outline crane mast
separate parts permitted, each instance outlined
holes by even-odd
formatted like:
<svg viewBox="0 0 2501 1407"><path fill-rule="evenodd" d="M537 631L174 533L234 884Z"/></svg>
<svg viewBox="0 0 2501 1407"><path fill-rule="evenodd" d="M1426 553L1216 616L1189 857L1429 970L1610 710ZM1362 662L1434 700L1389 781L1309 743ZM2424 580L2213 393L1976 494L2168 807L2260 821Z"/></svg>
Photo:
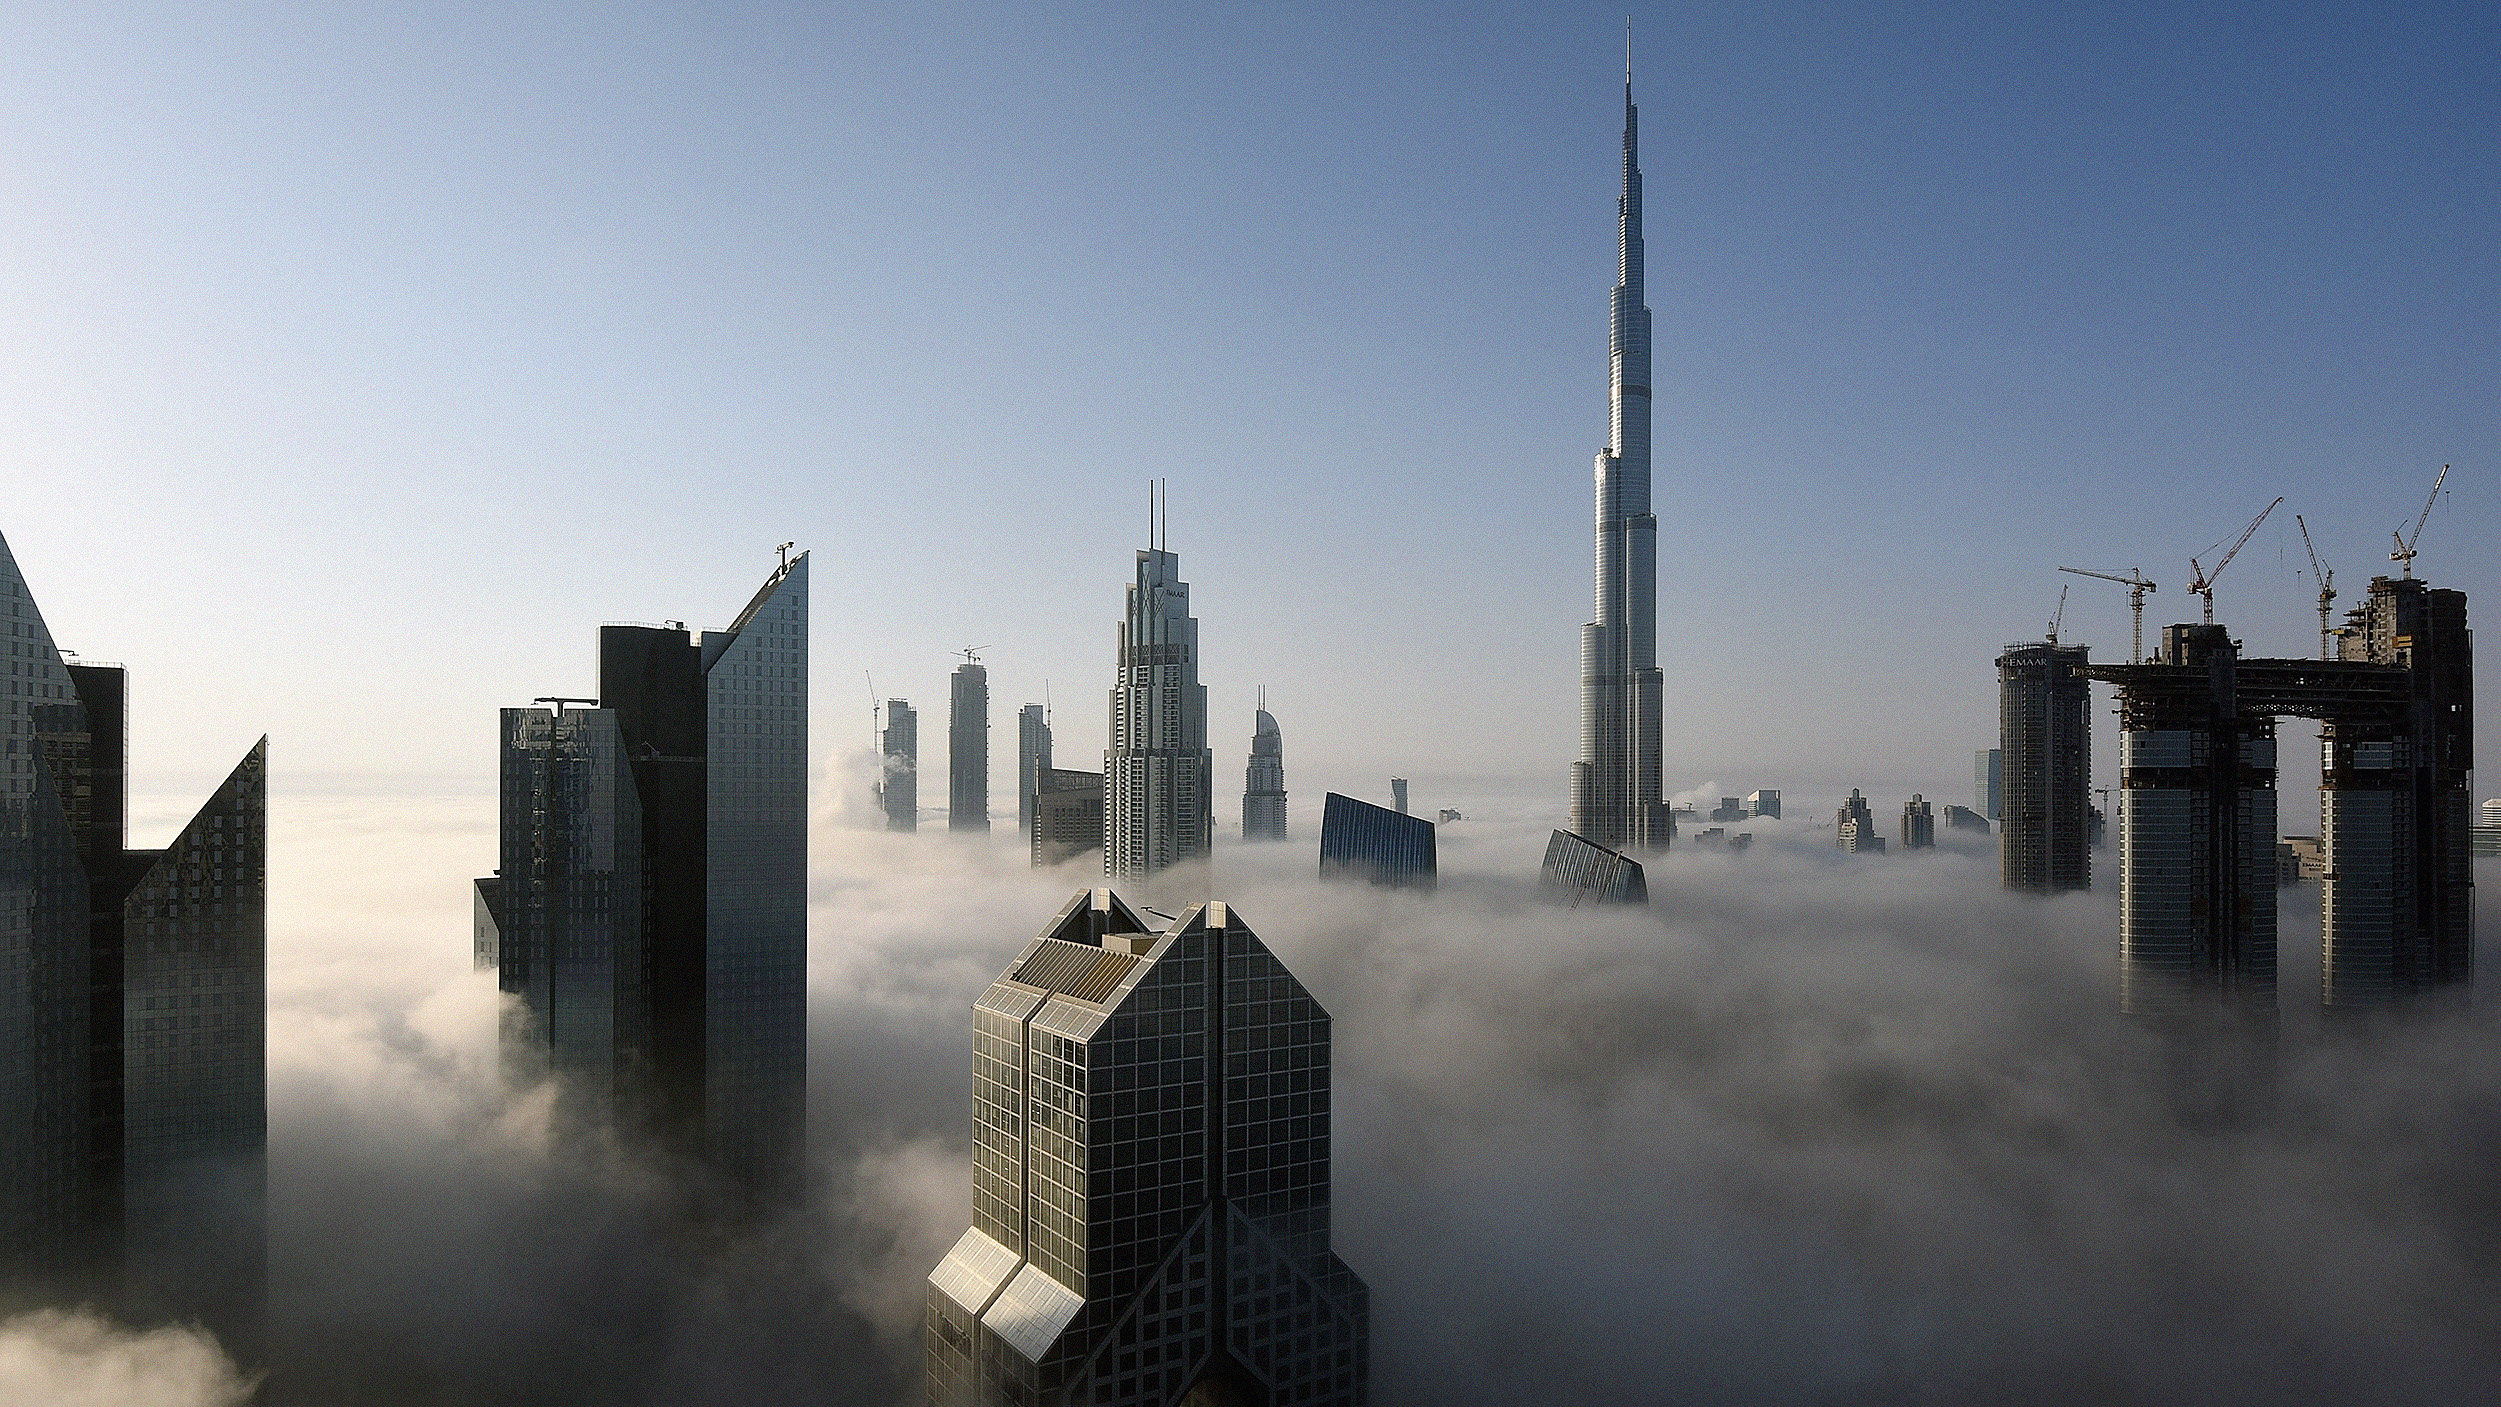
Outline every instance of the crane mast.
<svg viewBox="0 0 2501 1407"><path fill-rule="evenodd" d="M2203 568L2195 557L2190 558L2194 577L2187 589L2201 595L2204 601L2203 624L2213 626L2213 584L2275 507L2284 500L2279 495L2251 522L2211 571Z"/></svg>
<svg viewBox="0 0 2501 1407"><path fill-rule="evenodd" d="M2411 579L2411 564L2416 555L2415 543L2419 538L2451 466L2444 464L2435 480L2423 510L2410 536L2391 535L2395 538L2395 547L2390 560L2402 563L2404 578Z"/></svg>
<svg viewBox="0 0 2501 1407"><path fill-rule="evenodd" d="M2131 574L2125 577L2107 573L2062 566L2059 571L2116 583L2129 587L2132 616L2131 663L2142 662L2142 625L2145 595L2157 590L2157 584L2142 577L2141 569L2131 568Z"/></svg>
<svg viewBox="0 0 2501 1407"><path fill-rule="evenodd" d="M2302 516L2297 513L2296 517L2310 561L2314 578L2319 584L2318 606L2320 622L2320 658L2324 661L2332 659L2331 605L2336 595L2332 583L2332 569L2325 568L2318 557Z"/></svg>

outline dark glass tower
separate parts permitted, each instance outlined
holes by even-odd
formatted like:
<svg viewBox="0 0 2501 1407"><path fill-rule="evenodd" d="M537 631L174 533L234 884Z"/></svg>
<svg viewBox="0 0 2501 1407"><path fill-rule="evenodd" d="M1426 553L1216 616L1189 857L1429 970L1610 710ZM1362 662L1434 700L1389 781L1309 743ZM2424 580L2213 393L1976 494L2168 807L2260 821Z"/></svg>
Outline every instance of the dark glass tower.
<svg viewBox="0 0 2501 1407"><path fill-rule="evenodd" d="M127 849L126 680L119 666L68 664L53 642L4 541L0 541L0 626L5 626L6 674L0 677L0 1128L0 1268L142 1317L197 1317L250 1350L265 1278L265 739L257 743L171 844L160 850Z"/></svg>
<svg viewBox="0 0 2501 1407"><path fill-rule="evenodd" d="M752 1194L787 1195L799 1185L804 1134L808 636L807 559L804 553L779 567L728 629L691 636L681 627L603 626L598 707L504 710L501 871L479 891L496 933L479 938L482 958L492 948L502 990L521 996L522 1023L507 1033L506 1059L563 1075L590 1115L650 1130Z"/></svg>
<svg viewBox="0 0 2501 1407"><path fill-rule="evenodd" d="M949 729L949 831L986 833L989 829L989 694L986 669L970 660L956 669L951 677Z"/></svg>
<svg viewBox="0 0 2501 1407"><path fill-rule="evenodd" d="M1320 875L1324 878L1357 878L1382 886L1432 890L1437 884L1437 843L1434 823L1332 792L1325 795L1320 843Z"/></svg>
<svg viewBox="0 0 2501 1407"><path fill-rule="evenodd" d="M917 831L917 712L903 699L886 700L886 723L881 742L883 760L879 796L889 830L908 833Z"/></svg>
<svg viewBox="0 0 2501 1407"><path fill-rule="evenodd" d="M1109 1402L1144 1407L1247 1403L1360 1404L1368 1399L1369 1289L1330 1248L1331 1017L1224 902L1200 903L1153 930L1106 888L1078 893L973 1005L973 1223L929 1278L924 1305L925 1399L932 1406Z"/></svg>
<svg viewBox="0 0 2501 1407"><path fill-rule="evenodd" d="M2090 694L2088 679L2079 670L2088 663L2088 647L2050 641L2009 645L1997 660L2001 689L2002 826L2000 844L2001 881L2005 888L2040 893L2087 889L2091 885Z"/></svg>

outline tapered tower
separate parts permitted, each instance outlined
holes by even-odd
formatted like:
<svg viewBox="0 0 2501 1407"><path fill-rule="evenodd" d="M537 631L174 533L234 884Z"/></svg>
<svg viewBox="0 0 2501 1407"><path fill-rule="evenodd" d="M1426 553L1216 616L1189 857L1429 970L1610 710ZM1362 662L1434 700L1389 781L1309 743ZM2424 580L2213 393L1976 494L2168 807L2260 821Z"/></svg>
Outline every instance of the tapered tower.
<svg viewBox="0 0 2501 1407"><path fill-rule="evenodd" d="M1644 303L1640 173L1637 162L1637 121L1628 65L1619 207L1619 281L1613 292L1610 321L1611 444L1595 461L1595 619L1582 630L1581 760L1573 768L1572 829L1586 839L1611 848L1665 848L1673 838L1673 816L1663 798L1661 756L1662 675L1656 665L1656 520L1651 508L1651 315Z"/></svg>

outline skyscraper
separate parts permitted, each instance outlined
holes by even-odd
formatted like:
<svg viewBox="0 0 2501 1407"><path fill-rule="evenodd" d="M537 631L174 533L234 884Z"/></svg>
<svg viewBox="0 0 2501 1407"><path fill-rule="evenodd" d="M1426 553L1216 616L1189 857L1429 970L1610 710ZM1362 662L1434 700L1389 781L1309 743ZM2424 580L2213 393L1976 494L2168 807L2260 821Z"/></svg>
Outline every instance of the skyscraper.
<svg viewBox="0 0 2501 1407"><path fill-rule="evenodd" d="M1663 795L1661 754L1663 678L1656 664L1656 522L1651 503L1651 313L1644 303L1640 173L1637 162L1637 116L1627 73L1619 223L1619 281L1612 294L1610 325L1611 446L1597 456L1595 468L1595 619L1582 630L1581 760L1574 766L1570 828L1588 841L1614 849L1661 849L1673 840L1674 820Z"/></svg>
<svg viewBox="0 0 2501 1407"><path fill-rule="evenodd" d="M968 655L967 662L956 669L951 677L949 731L949 831L986 833L989 829L988 800L988 715L989 697L986 670Z"/></svg>
<svg viewBox="0 0 2501 1407"><path fill-rule="evenodd" d="M1205 688L1198 681L1198 623L1189 613L1189 586L1178 577L1178 555L1158 546L1136 553L1134 581L1127 587L1115 685L1110 694L1110 745L1105 754L1105 874L1114 877L1144 877L1209 853L1212 835L1212 754L1207 745Z"/></svg>
<svg viewBox="0 0 2501 1407"><path fill-rule="evenodd" d="M1051 866L1103 847L1103 774L1052 768L1042 774L1036 801L1036 824L1030 843L1031 863L1037 867Z"/></svg>
<svg viewBox="0 0 2501 1407"><path fill-rule="evenodd" d="M924 1316L925 1400L934 1407L1027 1403L1117 1403L1145 1407L1235 1403L1362 1404L1368 1395L1368 1288L1330 1248L1331 1017L1224 902L1198 903L1154 930L1107 888L1078 893L973 1004L973 1223L929 1277Z"/></svg>
<svg viewBox="0 0 2501 1407"><path fill-rule="evenodd" d="M2086 889L2091 885L2090 694L2087 678L2077 671L2088 663L2088 647L2047 641L2009 645L1997 661L2001 687L2002 822L1999 852L2003 887L2039 893Z"/></svg>
<svg viewBox="0 0 2501 1407"><path fill-rule="evenodd" d="M1924 796L1916 794L1904 806L1901 818L1900 840L1903 850L1934 847L1934 808L1924 800Z"/></svg>
<svg viewBox="0 0 2501 1407"><path fill-rule="evenodd" d="M1408 780L1402 777L1392 777L1391 784L1394 810L1401 815L1409 815L1408 788Z"/></svg>
<svg viewBox="0 0 2501 1407"><path fill-rule="evenodd" d="M886 723L881 742L883 756L879 796L889 831L915 832L917 828L917 713L907 701L899 699L886 700Z"/></svg>
<svg viewBox="0 0 2501 1407"><path fill-rule="evenodd" d="M162 850L128 850L126 678L120 666L69 663L54 644L4 539L0 541L0 612L10 668L0 680L0 1129L0 1272L149 1318L195 1317L250 1342L265 1279L266 739L257 742L176 838Z"/></svg>
<svg viewBox="0 0 2501 1407"><path fill-rule="evenodd" d="M1052 769L1052 743L1045 705L1028 703L1019 712L1018 792L1020 833L1030 846L1034 836L1036 804L1043 777Z"/></svg>
<svg viewBox="0 0 2501 1407"><path fill-rule="evenodd" d="M1975 811L1993 822L2003 817L2003 755L2000 748L1974 751Z"/></svg>
<svg viewBox="0 0 2501 1407"><path fill-rule="evenodd" d="M1377 885L1430 890L1437 885L1437 845L1435 825L1428 821L1332 792L1325 795L1319 853L1322 878L1356 877Z"/></svg>
<svg viewBox="0 0 2501 1407"><path fill-rule="evenodd" d="M1287 796L1284 785L1281 732L1273 716L1264 708L1264 697L1255 712L1254 735L1247 765L1243 806L1243 833L1246 840L1287 840Z"/></svg>
<svg viewBox="0 0 2501 1407"><path fill-rule="evenodd" d="M1859 790L1854 788L1836 815L1836 846L1847 853L1883 854L1886 848L1886 841L1877 829L1868 803Z"/></svg>
<svg viewBox="0 0 2501 1407"><path fill-rule="evenodd" d="M777 1197L797 1190L804 1135L808 628L807 556L780 565L729 628L691 638L683 628L607 625L600 632L600 699L503 710L500 872L478 892L501 989L521 997L522 1020L507 1033L506 1059L559 1072L592 1116L652 1131L750 1193Z"/></svg>
<svg viewBox="0 0 2501 1407"><path fill-rule="evenodd" d="M1567 831L1554 830L1541 865L1540 885L1549 895L1575 908L1587 904L1647 903L1646 878L1642 864L1618 852L1594 845Z"/></svg>

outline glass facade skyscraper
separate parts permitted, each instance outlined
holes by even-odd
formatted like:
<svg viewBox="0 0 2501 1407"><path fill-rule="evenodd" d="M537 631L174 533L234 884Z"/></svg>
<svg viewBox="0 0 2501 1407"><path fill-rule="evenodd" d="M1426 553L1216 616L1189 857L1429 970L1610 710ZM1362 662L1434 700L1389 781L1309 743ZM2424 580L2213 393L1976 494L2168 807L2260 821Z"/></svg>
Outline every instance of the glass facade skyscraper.
<svg viewBox="0 0 2501 1407"><path fill-rule="evenodd" d="M886 722L880 743L883 756L878 797L885 814L888 831L911 832L917 831L917 713L907 701L901 699L887 699L885 707Z"/></svg>
<svg viewBox="0 0 2501 1407"><path fill-rule="evenodd" d="M989 693L985 668L968 660L951 675L949 730L949 830L960 832L987 832L989 828Z"/></svg>
<svg viewBox="0 0 2501 1407"><path fill-rule="evenodd" d="M1178 555L1156 547L1136 553L1134 581L1127 587L1115 685L1110 694L1110 746L1105 753L1105 874L1114 877L1147 877L1180 862L1206 857L1212 841L1212 754L1207 743L1205 687L1198 682L1198 623L1189 613L1189 586L1178 576Z"/></svg>
<svg viewBox="0 0 2501 1407"><path fill-rule="evenodd" d="M1565 830L1552 831L1540 871L1540 886L1549 896L1575 908L1585 904L1648 903L1644 866L1621 853L1593 844Z"/></svg>
<svg viewBox="0 0 2501 1407"><path fill-rule="evenodd" d="M1368 1400L1369 1288L1330 1248L1331 1017L1227 904L1208 901L1153 929L1107 888L1078 893L973 1004L973 1222L929 1278L924 1309L925 1399L933 1407L1074 1403L1151 1407L1238 1403L1357 1404Z"/></svg>
<svg viewBox="0 0 2501 1407"><path fill-rule="evenodd" d="M498 966L500 988L521 997L521 1022L507 1033L506 1059L563 1076L592 1116L655 1132L752 1194L785 1195L798 1187L804 1133L808 650L807 556L779 566L729 628L692 637L681 627L603 626L597 707L504 710L500 872L479 885L479 957Z"/></svg>
<svg viewBox="0 0 2501 1407"><path fill-rule="evenodd" d="M1037 798L1045 775L1053 769L1052 738L1045 705L1028 703L1019 712L1018 788L1020 833L1030 847L1034 839Z"/></svg>
<svg viewBox="0 0 2501 1407"><path fill-rule="evenodd" d="M1435 825L1428 821L1333 792L1325 795L1319 851L1322 878L1357 878L1382 886L1432 890L1437 884L1437 846Z"/></svg>
<svg viewBox="0 0 2501 1407"><path fill-rule="evenodd" d="M2001 683L2001 749L1990 755L2001 783L2002 819L1999 849L2002 885L2009 889L2040 893L2088 889L2091 884L2092 808L2090 802L2090 688L2082 669L2088 663L2089 647L2044 641L2009 645L1996 661Z"/></svg>
<svg viewBox="0 0 2501 1407"><path fill-rule="evenodd" d="M6 626L6 676L0 676L0 1128L0 1270L103 1301L130 1315L199 1318L247 1345L254 1339L265 1274L266 738L255 745L175 839L162 850L127 849L126 680L119 666L68 663L53 641L6 544L0 539L0 626Z"/></svg>
<svg viewBox="0 0 2501 1407"><path fill-rule="evenodd" d="M1284 784L1281 731L1265 705L1255 711L1255 729L1247 765L1243 809L1243 832L1245 840L1287 840L1287 796Z"/></svg>

